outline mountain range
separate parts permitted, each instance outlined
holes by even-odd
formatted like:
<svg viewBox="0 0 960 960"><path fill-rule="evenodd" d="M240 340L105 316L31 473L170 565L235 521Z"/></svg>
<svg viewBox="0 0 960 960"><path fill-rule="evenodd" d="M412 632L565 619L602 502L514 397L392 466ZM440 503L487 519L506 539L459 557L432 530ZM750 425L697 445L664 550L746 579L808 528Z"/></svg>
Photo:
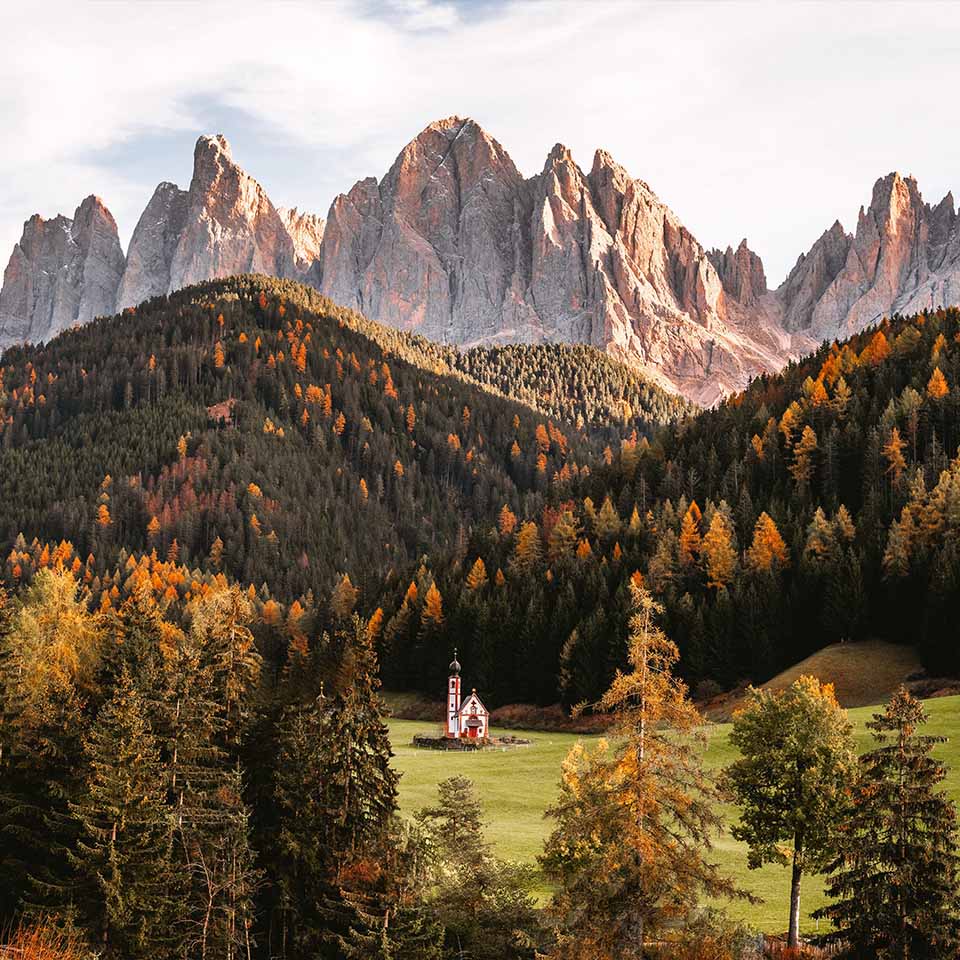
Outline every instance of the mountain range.
<svg viewBox="0 0 960 960"><path fill-rule="evenodd" d="M836 222L800 258L780 287L769 290L761 258L743 241L735 248L705 250L647 184L630 176L606 151L597 150L589 173L576 166L567 147L555 145L539 174L525 179L502 146L472 120L454 117L431 124L406 146L382 180L368 177L334 200L326 218L274 206L259 183L236 164L225 137L200 137L195 148L193 177L187 191L165 181L155 189L123 254L113 216L98 197L85 198L72 218L31 216L5 270L0 300L0 349L15 343L45 341L67 328L203 280L251 272L306 282L336 302L378 321L448 344L463 346L537 342L590 344L640 368L660 384L707 406L827 340L845 337L891 314L960 303L960 222L951 193L933 207L923 201L915 179L892 173L878 180L852 235Z"/></svg>

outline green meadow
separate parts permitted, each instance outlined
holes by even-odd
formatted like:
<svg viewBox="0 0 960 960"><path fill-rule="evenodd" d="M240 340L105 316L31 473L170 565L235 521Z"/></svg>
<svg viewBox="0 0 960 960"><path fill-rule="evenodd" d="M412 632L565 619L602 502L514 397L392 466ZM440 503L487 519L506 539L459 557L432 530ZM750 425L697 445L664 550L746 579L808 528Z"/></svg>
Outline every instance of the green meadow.
<svg viewBox="0 0 960 960"><path fill-rule="evenodd" d="M576 741L596 739L572 734L494 730L494 734L512 733L533 739L532 746L475 753L457 753L414 749L410 741L416 732L435 732L429 722L390 720L396 768L402 773L400 788L401 810L407 815L435 801L437 782L458 774L470 778L477 785L489 824L489 837L501 857L534 863L552 823L543 814L557 793L561 761ZM759 906L737 901L728 905L728 912L763 932L778 933L787 928L788 869L770 865L753 872L746 867L746 848L725 833L715 844L716 861L744 888L764 900ZM951 768L945 789L954 801L960 801L960 695L926 701L930 720L924 732L950 738L937 749L937 756ZM729 724L712 724L708 729L707 765L715 770L735 759L735 752L728 742ZM809 933L817 929L809 914L825 901L820 880L812 876L805 881L802 906L803 929ZM878 708L868 707L849 710L861 750L872 742L864 724ZM735 823L736 809L724 807L726 822ZM537 892L544 899L550 892L544 883Z"/></svg>

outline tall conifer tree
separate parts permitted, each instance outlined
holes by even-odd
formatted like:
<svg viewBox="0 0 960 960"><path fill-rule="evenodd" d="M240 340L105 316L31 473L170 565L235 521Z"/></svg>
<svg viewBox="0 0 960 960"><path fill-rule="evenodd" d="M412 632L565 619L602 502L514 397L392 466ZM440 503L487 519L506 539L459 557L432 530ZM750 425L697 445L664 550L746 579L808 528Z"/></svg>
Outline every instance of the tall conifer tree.
<svg viewBox="0 0 960 960"><path fill-rule="evenodd" d="M160 957L168 955L171 875L170 847L171 825L158 746L149 726L146 705L126 669L122 672L112 699L103 707L83 746L88 767L86 791L71 809L81 828L81 838L70 860L97 891L90 905L90 930L99 932L107 955L124 960Z"/></svg>
<svg viewBox="0 0 960 960"><path fill-rule="evenodd" d="M590 752L578 744L564 761L560 799L548 813L558 822L540 860L548 877L559 886L550 907L559 943L556 956L568 960L643 958L647 939L662 932L674 921L687 919L705 896L736 896L737 889L708 858L712 839L722 826L715 809L713 789L703 772L696 743L702 718L687 696L687 688L673 673L680 653L655 622L662 609L642 585L632 581L629 650L630 673L618 673L599 705L614 716L613 739Z"/></svg>
<svg viewBox="0 0 960 960"><path fill-rule="evenodd" d="M902 688L869 724L878 746L863 757L851 814L843 829L840 851L831 865L828 893L837 900L817 913L833 922L837 930L830 937L844 945L845 956L858 960L912 960L918 958L955 956L960 944L960 906L957 889L960 855L955 807L940 788L947 771L930 753L946 738L920 735L917 729L928 720L922 704Z"/></svg>

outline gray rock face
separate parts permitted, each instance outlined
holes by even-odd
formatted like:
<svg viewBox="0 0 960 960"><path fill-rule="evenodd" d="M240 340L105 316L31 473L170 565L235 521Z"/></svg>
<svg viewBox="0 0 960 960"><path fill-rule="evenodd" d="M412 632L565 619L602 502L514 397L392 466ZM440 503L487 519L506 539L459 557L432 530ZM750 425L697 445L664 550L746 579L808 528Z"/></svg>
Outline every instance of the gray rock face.
<svg viewBox="0 0 960 960"><path fill-rule="evenodd" d="M740 329L742 317L727 310L723 285L706 252L645 184L633 179L602 150L597 153L589 176L579 169L563 145L553 148L540 174L525 181L501 146L471 121L455 117L431 125L406 147L382 181L367 178L332 203L322 247L318 283L323 293L376 319L444 341L466 345L502 341L587 342L642 365L664 383L708 402L745 381L748 376L779 362L769 343L755 344Z"/></svg>
<svg viewBox="0 0 960 960"><path fill-rule="evenodd" d="M293 242L295 263L298 273L307 274L319 258L325 227L324 219L316 215L300 211L295 207L292 208L278 208L278 213Z"/></svg>
<svg viewBox="0 0 960 960"><path fill-rule="evenodd" d="M717 249L708 252L708 257L716 270L726 293L743 306L753 306L767 291L767 282L762 262L759 256L749 249L746 239L743 239L735 252L729 245L724 252Z"/></svg>
<svg viewBox="0 0 960 960"><path fill-rule="evenodd" d="M193 176L189 190L185 225L174 253L170 271L170 290L207 280L236 274L252 272L284 277L295 277L293 241L276 209L258 183L233 162L230 146L222 136L199 138L195 150Z"/></svg>
<svg viewBox="0 0 960 960"><path fill-rule="evenodd" d="M775 291L769 291L761 259L743 242L735 249L705 251L644 182L632 179L605 151L598 151L589 175L578 168L563 145L553 148L541 173L524 181L502 147L471 121L455 117L433 124L406 146L382 182L368 178L333 202L314 280L331 298L384 322L455 344L539 340L590 343L644 368L665 385L707 404L827 339L846 336L889 314L960 303L960 221L950 194L934 208L922 202L915 180L893 173L877 181L869 208L861 212L855 235L848 235L838 222L825 232Z"/></svg>
<svg viewBox="0 0 960 960"><path fill-rule="evenodd" d="M116 303L117 311L134 306L152 297L167 294L171 289L171 268L178 243L185 227L190 195L172 183L164 182L159 185L139 220L130 242L126 265Z"/></svg>
<svg viewBox="0 0 960 960"><path fill-rule="evenodd" d="M184 192L171 183L161 183L141 217L131 241L117 309L137 304L148 297L171 292L192 283L242 273L255 272L287 278L306 279L318 255L324 224L322 219L296 210L280 211L272 204L260 184L234 162L230 146L223 136L198 138L194 154L194 171L189 189Z"/></svg>
<svg viewBox="0 0 960 960"><path fill-rule="evenodd" d="M861 208L855 234L850 236L837 223L818 240L808 255L801 258L774 296L782 325L788 330L806 333L813 341L844 337L898 311L906 313L960 303L960 238L952 194L948 194L935 208L923 202L915 180L892 173L876 182L868 210Z"/></svg>
<svg viewBox="0 0 960 960"><path fill-rule="evenodd" d="M356 184L350 192L335 199L328 215L319 268L320 289L333 299L381 321L443 341L460 343L496 337L510 320L510 284L517 266L519 221L528 205L523 179L501 146L471 122L453 118L431 125L404 149L380 184L371 177Z"/></svg>
<svg viewBox="0 0 960 960"><path fill-rule="evenodd" d="M0 298L0 349L15 343L46 341L72 326L112 312L124 264L115 221L99 198L90 195L78 207L72 220L60 215L48 221L36 215L26 222L21 240L15 247L5 271Z"/></svg>

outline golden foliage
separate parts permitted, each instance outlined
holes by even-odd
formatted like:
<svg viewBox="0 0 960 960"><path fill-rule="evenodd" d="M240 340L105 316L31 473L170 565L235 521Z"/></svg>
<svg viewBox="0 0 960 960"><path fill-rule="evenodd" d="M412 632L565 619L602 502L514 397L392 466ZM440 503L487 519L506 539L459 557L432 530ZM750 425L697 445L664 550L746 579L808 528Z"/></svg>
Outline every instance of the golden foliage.
<svg viewBox="0 0 960 960"><path fill-rule="evenodd" d="M754 572L767 572L773 569L774 565L784 567L789 565L789 556L786 545L774 521L767 513L763 512L758 519L754 530L753 539L746 556L747 563Z"/></svg>
<svg viewBox="0 0 960 960"><path fill-rule="evenodd" d="M935 400L939 400L946 396L949 392L949 387L945 378L939 367L935 367L933 372L928 382L926 390L928 396Z"/></svg>

